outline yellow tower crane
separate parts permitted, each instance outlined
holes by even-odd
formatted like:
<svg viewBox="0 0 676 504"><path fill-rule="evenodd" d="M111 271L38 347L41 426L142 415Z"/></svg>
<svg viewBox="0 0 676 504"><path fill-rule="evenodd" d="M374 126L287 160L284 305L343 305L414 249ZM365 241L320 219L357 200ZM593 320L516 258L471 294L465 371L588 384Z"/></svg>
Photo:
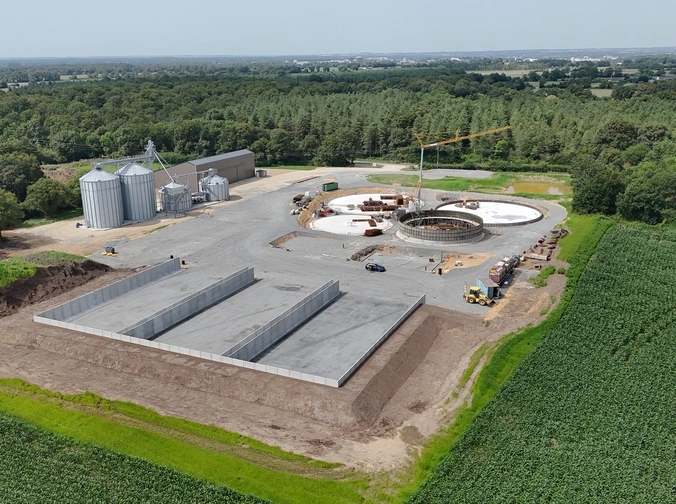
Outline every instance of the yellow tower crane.
<svg viewBox="0 0 676 504"><path fill-rule="evenodd" d="M423 164L424 148L436 147L466 140L486 135L497 133L508 130L512 126L505 126L498 128L475 133L463 136L458 136L456 133L456 137L449 139L429 144L425 144L420 134L416 133L414 134L420 145L421 151L419 174L419 180L416 191L417 204L421 205L420 201L423 173Z"/></svg>

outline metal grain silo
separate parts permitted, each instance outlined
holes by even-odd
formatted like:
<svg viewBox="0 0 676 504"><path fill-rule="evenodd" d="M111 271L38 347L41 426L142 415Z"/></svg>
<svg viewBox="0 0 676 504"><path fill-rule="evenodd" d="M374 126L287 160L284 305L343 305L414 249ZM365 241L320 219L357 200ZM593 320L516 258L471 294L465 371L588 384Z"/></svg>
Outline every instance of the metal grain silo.
<svg viewBox="0 0 676 504"><path fill-rule="evenodd" d="M229 199L229 183L227 178L221 177L211 170L210 170L209 174L202 179L199 184L199 190L204 193L207 201L224 201Z"/></svg>
<svg viewBox="0 0 676 504"><path fill-rule="evenodd" d="M124 220L120 179L115 175L107 172L98 167L79 178L85 223L86 227L98 229L118 227L123 224Z"/></svg>
<svg viewBox="0 0 676 504"><path fill-rule="evenodd" d="M117 171L116 173L120 178L124 218L125 220L134 221L142 221L151 219L155 216L156 212L155 185L153 172L135 163L130 163Z"/></svg>
<svg viewBox="0 0 676 504"><path fill-rule="evenodd" d="M166 212L174 212L174 213L187 211L191 208L192 204L191 192L188 186L173 181L159 189L160 195L161 207Z"/></svg>

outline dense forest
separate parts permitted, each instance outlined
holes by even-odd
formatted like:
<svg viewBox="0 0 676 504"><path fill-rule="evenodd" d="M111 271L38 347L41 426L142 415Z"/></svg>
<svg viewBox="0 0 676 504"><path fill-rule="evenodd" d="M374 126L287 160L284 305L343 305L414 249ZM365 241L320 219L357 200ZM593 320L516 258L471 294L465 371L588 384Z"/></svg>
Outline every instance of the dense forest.
<svg viewBox="0 0 676 504"><path fill-rule="evenodd" d="M252 68L246 66L142 68L125 65L116 67L116 79L97 67L90 74L103 77L86 81L53 82L58 68L21 69L29 84L0 93L0 188L12 193L25 211L56 211L78 201L77 195L48 204L39 197L62 189L43 181L30 202L29 186L43 176L39 165L103 157L118 157L139 153L150 138L170 163L245 148L252 149L260 166L287 164L345 165L357 158L376 158L415 164L420 154L414 132L431 142L511 124L512 130L427 151L427 165L526 171L568 171L573 175L575 211L600 212L655 223L674 217L676 189L676 79L671 79L674 62L663 57L630 62L621 67L603 63L549 61L546 69L513 78L501 73L473 73L468 63L424 65L414 67L335 71L280 71L278 64ZM613 87L611 99L599 99L590 92L591 85ZM500 67L500 63L483 61L475 66ZM636 69L631 74L622 72L631 63Z"/></svg>

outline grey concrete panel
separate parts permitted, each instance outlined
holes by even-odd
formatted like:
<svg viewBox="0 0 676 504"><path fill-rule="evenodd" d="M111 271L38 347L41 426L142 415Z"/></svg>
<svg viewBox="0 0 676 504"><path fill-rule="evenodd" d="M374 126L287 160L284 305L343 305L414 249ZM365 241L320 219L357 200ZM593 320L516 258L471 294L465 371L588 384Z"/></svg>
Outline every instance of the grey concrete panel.
<svg viewBox="0 0 676 504"><path fill-rule="evenodd" d="M164 331L178 324L187 318L211 306L244 287L254 282L254 273L253 268L245 268L194 293L134 324L119 331L121 333L143 339L150 339L160 332ZM216 297L214 293L219 293Z"/></svg>
<svg viewBox="0 0 676 504"><path fill-rule="evenodd" d="M148 319L158 312L172 306L195 292L195 286L206 279L204 274L190 270L183 270L176 274L145 285L140 288L130 291L123 296L117 297L113 301L97 307L70 319L69 321L87 326L98 327L108 330L119 332ZM217 279L211 278L212 282Z"/></svg>
<svg viewBox="0 0 676 504"><path fill-rule="evenodd" d="M309 285L294 284L294 290L285 290L287 285L279 282L275 277L264 276L263 278L219 304L194 316L157 337L156 341L169 342L181 346L215 354L220 354L240 342L256 330L262 327L261 321L292 306L314 291L319 284Z"/></svg>
<svg viewBox="0 0 676 504"><path fill-rule="evenodd" d="M268 349L266 353L256 359L260 363L338 381L358 367L355 363L365 360L409 314L421 301L417 298L412 307L410 301L393 301L385 299L346 294L316 315L281 342Z"/></svg>
<svg viewBox="0 0 676 504"><path fill-rule="evenodd" d="M130 290L131 282L128 278L97 290L41 313L40 316L54 318L58 320L64 320L77 315L93 308L99 304L98 300L108 301L117 297L116 293L121 292L122 294L126 293ZM147 269L133 276L139 276L140 281L149 278L148 273L156 273L162 277L169 275L180 270L180 258L174 259ZM148 283L147 279L144 283Z"/></svg>
<svg viewBox="0 0 676 504"><path fill-rule="evenodd" d="M350 377L372 354L411 314L421 305L425 303L425 294L419 300L409 307L407 311L398 318L383 335L366 350L362 355L337 381L338 386L342 386Z"/></svg>
<svg viewBox="0 0 676 504"><path fill-rule="evenodd" d="M332 280L280 315L267 324L252 333L240 343L225 351L222 355L243 360L252 360L270 346L281 339L294 329L310 318L327 305L321 302L325 291L329 292L329 302L336 298L340 292L338 281ZM263 345L267 337L270 343Z"/></svg>

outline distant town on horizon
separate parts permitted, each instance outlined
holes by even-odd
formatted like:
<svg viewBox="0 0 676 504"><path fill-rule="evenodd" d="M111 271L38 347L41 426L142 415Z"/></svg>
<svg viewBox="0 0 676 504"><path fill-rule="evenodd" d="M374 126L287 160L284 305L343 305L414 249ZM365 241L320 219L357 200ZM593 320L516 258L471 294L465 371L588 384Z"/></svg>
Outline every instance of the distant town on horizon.
<svg viewBox="0 0 676 504"><path fill-rule="evenodd" d="M478 51L382 52L335 53L311 54L265 55L177 55L99 56L77 57L66 56L60 57L20 57L0 56L0 66L23 64L35 65L44 64L65 64L93 62L97 63L110 62L137 63L141 64L189 61L196 62L230 63L267 62L275 63L284 62L291 63L305 61L314 63L328 61L351 59L386 59L412 62L428 62L436 60L462 60L482 58L499 58L521 60L535 60L543 58L561 58L577 60L615 60L640 56L676 54L676 46L672 47L618 48L543 49L496 50Z"/></svg>

